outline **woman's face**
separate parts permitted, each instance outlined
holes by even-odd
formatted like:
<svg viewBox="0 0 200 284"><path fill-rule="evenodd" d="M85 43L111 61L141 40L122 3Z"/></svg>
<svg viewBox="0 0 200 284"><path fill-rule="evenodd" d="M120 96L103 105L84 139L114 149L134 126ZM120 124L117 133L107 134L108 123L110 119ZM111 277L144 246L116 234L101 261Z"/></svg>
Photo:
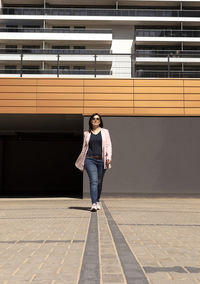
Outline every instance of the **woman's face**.
<svg viewBox="0 0 200 284"><path fill-rule="evenodd" d="M98 127L100 124L100 117L97 115L96 115L92 118L91 122L93 127Z"/></svg>

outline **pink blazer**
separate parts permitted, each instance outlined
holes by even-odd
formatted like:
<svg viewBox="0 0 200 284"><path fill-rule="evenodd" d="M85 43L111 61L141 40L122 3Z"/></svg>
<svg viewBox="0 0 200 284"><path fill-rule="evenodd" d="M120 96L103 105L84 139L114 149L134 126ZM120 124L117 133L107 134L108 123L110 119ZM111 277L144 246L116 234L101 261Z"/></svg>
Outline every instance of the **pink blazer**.
<svg viewBox="0 0 200 284"><path fill-rule="evenodd" d="M112 160L112 146L110 137L108 129L102 128L101 127L102 143L102 157L104 164L104 169L108 168L107 167L106 162L107 159ZM80 154L75 163L75 165L79 170L83 171L84 169L84 164L85 160L89 145L89 142L91 134L89 131L84 131L84 139L81 153ZM111 168L111 164L110 163L108 167Z"/></svg>

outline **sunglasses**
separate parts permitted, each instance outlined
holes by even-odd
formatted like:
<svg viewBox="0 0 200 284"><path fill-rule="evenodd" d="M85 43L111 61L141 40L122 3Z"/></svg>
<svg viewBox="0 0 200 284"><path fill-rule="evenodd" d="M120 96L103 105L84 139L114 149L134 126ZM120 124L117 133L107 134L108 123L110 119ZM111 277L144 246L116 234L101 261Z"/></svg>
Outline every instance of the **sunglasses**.
<svg viewBox="0 0 200 284"><path fill-rule="evenodd" d="M99 117L95 118L93 116L92 120L100 120L100 118Z"/></svg>

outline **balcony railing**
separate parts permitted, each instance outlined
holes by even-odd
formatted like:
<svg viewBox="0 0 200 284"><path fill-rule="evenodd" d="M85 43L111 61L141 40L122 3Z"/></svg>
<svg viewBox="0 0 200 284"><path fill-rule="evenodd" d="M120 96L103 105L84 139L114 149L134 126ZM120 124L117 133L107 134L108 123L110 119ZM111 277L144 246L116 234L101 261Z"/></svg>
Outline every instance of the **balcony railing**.
<svg viewBox="0 0 200 284"><path fill-rule="evenodd" d="M157 9L117 9L83 8L20 8L11 7L7 8L1 8L1 14L8 15L49 15L56 16L54 15L63 16L115 16L136 17L190 17L194 18L195 17L200 17L200 10L179 10Z"/></svg>
<svg viewBox="0 0 200 284"><path fill-rule="evenodd" d="M176 58L174 57L181 58L200 58L200 49L199 51L197 50L143 50L139 49L141 50L136 50L136 57L165 57Z"/></svg>
<svg viewBox="0 0 200 284"><path fill-rule="evenodd" d="M200 30L174 30L152 29L137 29L136 32L136 36L139 37L200 37Z"/></svg>
<svg viewBox="0 0 200 284"><path fill-rule="evenodd" d="M4 28L5 27L0 27L0 32L12 32L27 33L31 32L32 33L92 33L99 34L101 33L108 34L112 33L112 29L76 29L58 28L19 28L15 27L15 28L10 27Z"/></svg>
<svg viewBox="0 0 200 284"><path fill-rule="evenodd" d="M172 71L168 72L167 70L136 70L136 77L145 78L168 78L166 77L175 78L200 78L200 71Z"/></svg>
<svg viewBox="0 0 200 284"><path fill-rule="evenodd" d="M112 75L112 71L110 70L71 70L67 70L59 69L59 74L72 75L108 75ZM57 70L55 69L23 69L23 74L57 74ZM0 69L0 74L21 74L21 69Z"/></svg>
<svg viewBox="0 0 200 284"><path fill-rule="evenodd" d="M58 55L58 54L62 55L66 54L67 55L96 55L94 54L103 55L107 55L112 54L112 50L108 49L26 49L4 48L0 48L0 54L36 54L43 55L41 54L47 55L45 54L52 55Z"/></svg>
<svg viewBox="0 0 200 284"><path fill-rule="evenodd" d="M44 54L53 55L103 55L107 55L120 56L118 55L130 56L132 55L130 54L113 54L111 49L34 49L24 48L20 49L14 48L0 48L0 54L31 54L46 55ZM156 50L136 49L136 53L131 56L142 57L173 57L194 58L200 58L200 50Z"/></svg>
<svg viewBox="0 0 200 284"><path fill-rule="evenodd" d="M168 72L167 70L136 70L135 77L142 78L195 78L200 78L200 71L172 71ZM98 75L105 76L111 76L113 71L109 70L96 70L96 74L93 70L64 70L60 69L59 72L60 75L90 75L94 76ZM23 69L23 74L38 75L56 75L58 70L54 69L44 69L46 70L38 69ZM0 69L0 74L11 74L16 75L21 74L21 70L19 69Z"/></svg>
<svg viewBox="0 0 200 284"><path fill-rule="evenodd" d="M6 62L6 66L5 70L0 70L0 74L20 74L21 77L26 74L34 75L37 74L42 74L46 75L50 74L54 74L58 77L61 75L92 75L95 77L98 75L104 76L111 75L115 77L131 78L136 77L168 77L177 78L187 77L196 78L200 77L200 71L196 65L200 60L200 51L188 50L183 51L177 50L136 50L136 54L114 54L110 53L110 50L101 50L108 53L97 53L97 50L51 50L30 49L20 50L15 50L18 51L18 58L14 57L15 63L14 68L8 68L13 66L13 56L1 56L2 62ZM44 61L44 69L41 69L41 63L34 65L38 68L33 69L32 64L29 69L27 69L28 63L32 61L31 56L23 56L26 52L32 54L56 54L53 58L43 56L37 59L36 56L34 59L41 62ZM82 68L73 70L67 68L71 63L73 67L81 65L81 67L88 66L86 70ZM8 54L9 49L2 49L0 53L4 53ZM160 64L156 57L161 57L165 59ZM139 59L141 57L153 57L147 60ZM176 60L176 58L182 59L180 57L187 57L187 60ZM74 58L71 54L78 54L81 56ZM84 58L85 54L90 54L91 56ZM52 65L52 69L45 69L46 68ZM70 56L61 56L64 54L70 54ZM141 63L149 61L148 65ZM54 66L52 64L52 59L55 61ZM184 68L189 71L180 71ZM190 60L190 58L195 58L195 60ZM9 64L5 61L10 61L10 66ZM9 55L13 55L11 51ZM86 63L83 63L85 58ZM76 52L83 52L81 54ZM155 64L151 64L152 61Z"/></svg>

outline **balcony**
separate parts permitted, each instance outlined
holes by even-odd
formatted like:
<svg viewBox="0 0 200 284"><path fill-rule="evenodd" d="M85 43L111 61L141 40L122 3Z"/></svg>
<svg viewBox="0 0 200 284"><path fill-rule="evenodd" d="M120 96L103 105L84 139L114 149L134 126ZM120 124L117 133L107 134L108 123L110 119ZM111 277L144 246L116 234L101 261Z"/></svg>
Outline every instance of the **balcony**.
<svg viewBox="0 0 200 284"><path fill-rule="evenodd" d="M150 42L194 42L200 42L200 30L178 30L170 29L172 30L154 29L137 29L136 32L136 41L137 43Z"/></svg>
<svg viewBox="0 0 200 284"><path fill-rule="evenodd" d="M200 51L190 50L136 50L136 62L139 63L166 63L169 61L172 63L200 63Z"/></svg>
<svg viewBox="0 0 200 284"><path fill-rule="evenodd" d="M114 55L110 49L102 49L98 50L94 49L24 49L10 48L5 49L0 49L0 62L4 62L8 61L12 62L20 62L21 60L25 61L34 62L57 62L58 60L61 62L93 62L91 63L98 62L102 62L111 63Z"/></svg>
<svg viewBox="0 0 200 284"><path fill-rule="evenodd" d="M167 70L136 70L136 77L143 78L200 78L200 71L192 71L194 70L188 71L172 71L168 72Z"/></svg>
<svg viewBox="0 0 200 284"><path fill-rule="evenodd" d="M69 30L71 29L53 28L2 28L1 26L0 31L0 39L3 40L29 40L27 39L36 40L62 40L85 41L94 41L92 42L98 41L111 42L112 40L112 30L110 29L77 29Z"/></svg>
<svg viewBox="0 0 200 284"><path fill-rule="evenodd" d="M19 28L17 27L13 28L9 27L9 28L0 27L0 32L8 32L27 33L64 33L89 34L87 33L92 34L112 34L112 29L75 29L71 29L65 28L67 29L61 28Z"/></svg>
<svg viewBox="0 0 200 284"><path fill-rule="evenodd" d="M8 76L15 73L15 76L42 76L53 77L57 76L72 77L106 77L119 78L148 77L163 77L181 78L183 77L196 78L200 77L200 72L198 67L200 62L200 51L190 50L136 50L136 54L117 54L113 53L109 50L96 50L64 50L56 49L58 50L22 49L14 49L15 53L12 52L8 54L10 49L0 49L0 61L2 68L5 66L6 70L1 70L0 74L7 74ZM81 66L80 70L71 70L75 66ZM24 67L20 67L22 64L29 65L29 70ZM37 69L33 69L34 61L37 66ZM182 68L186 68L187 71L181 72ZM47 69L52 67L53 65L54 69Z"/></svg>
<svg viewBox="0 0 200 284"><path fill-rule="evenodd" d="M169 30L159 29L137 29L136 32L136 37L190 37L188 38L195 37L200 37L200 30L177 30L173 29Z"/></svg>
<svg viewBox="0 0 200 284"><path fill-rule="evenodd" d="M61 75L65 75L68 77L85 77L83 76L90 77L103 76L103 77L112 75L112 71L110 70L68 70L58 69L60 70L52 69L22 69L24 70L18 69L0 69L0 74L15 75L22 75L20 76L27 75L32 75L30 76L37 75L53 75L54 78L56 74L58 78L60 74Z"/></svg>
<svg viewBox="0 0 200 284"><path fill-rule="evenodd" d="M104 16L111 17L109 16L124 17L189 17L193 18L196 17L200 17L200 10L180 10L158 9L104 9L96 8L98 9L90 8L20 8L11 7L7 8L1 8L0 14L5 15L32 15L39 16L37 15L45 16L43 15L56 16Z"/></svg>
<svg viewBox="0 0 200 284"><path fill-rule="evenodd" d="M190 58L200 58L200 50L161 50L155 49L157 50L138 49L137 51L136 49L136 57L167 57L169 56L175 58L175 57Z"/></svg>
<svg viewBox="0 0 200 284"><path fill-rule="evenodd" d="M7 48L0 48L0 54L22 54L45 55L64 55L62 54L69 55L96 55L94 54L103 55L108 55L112 54L112 50L108 49L25 49Z"/></svg>

